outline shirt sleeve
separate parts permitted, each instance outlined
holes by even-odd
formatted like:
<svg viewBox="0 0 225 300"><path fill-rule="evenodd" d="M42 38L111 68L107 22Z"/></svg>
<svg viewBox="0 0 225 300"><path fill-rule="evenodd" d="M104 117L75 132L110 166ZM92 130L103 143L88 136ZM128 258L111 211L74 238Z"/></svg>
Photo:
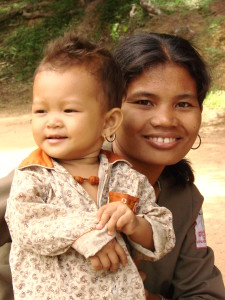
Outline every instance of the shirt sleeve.
<svg viewBox="0 0 225 300"><path fill-rule="evenodd" d="M145 176L137 172L126 165L121 164L115 166L115 170L111 177L110 182L110 192L125 193L134 197L139 198L139 207L137 213L138 216L146 219L150 224L152 228L153 232L153 239L155 250L154 252L151 251L134 242L129 238L128 239L133 249L132 252L132 257L140 259L147 259L153 261L158 260L172 250L175 244L175 236L173 228L172 219L172 214L167 208L163 207L159 207L156 203L156 199L154 190Z"/></svg>
<svg viewBox="0 0 225 300"><path fill-rule="evenodd" d="M170 253L160 260L153 263L149 261L141 261L139 267L146 275L146 279L144 282L146 289L155 294L160 294L169 299L177 299L182 300L187 299L196 300L205 299L220 300L225 299L225 291L221 273L214 265L214 255L211 248L205 246L204 239L198 241L198 245L202 244L202 248L196 247L197 243L196 238L196 220L199 216L203 200L202 196L194 184L188 184L182 188L167 177L160 180L162 190L158 199L159 205L168 207L173 215L173 221L176 234L176 244L174 248Z"/></svg>
<svg viewBox="0 0 225 300"><path fill-rule="evenodd" d="M7 202L6 219L9 227L13 242L17 243L22 248L36 253L42 255L52 256L61 254L67 251L71 246L81 254L87 257L95 254L106 244L115 237L113 236L108 236L106 227L101 230L96 230L95 225L96 211L86 211L73 207L62 206L62 204L57 204L57 200L53 203L47 203L48 197L54 198L54 192L51 188L49 183L51 179L49 175L42 179L40 175L32 171L20 170L16 170L10 195ZM93 237L90 240L89 236Z"/></svg>
<svg viewBox="0 0 225 300"><path fill-rule="evenodd" d="M196 247L197 243L196 238L196 221L189 229L184 240L176 266L172 282L174 292L172 299L197 299L215 299L220 300L225 299L225 290L223 282L221 273L214 264L214 254L211 248L206 246L201 248Z"/></svg>
<svg viewBox="0 0 225 300"><path fill-rule="evenodd" d="M146 219L150 224L152 228L153 234L154 248L155 248L154 252L151 251L134 242L130 238L129 240L131 244L134 249L133 256L139 259L145 259L153 261L157 261L163 257L173 249L175 244L175 236L172 219L172 214L167 208L158 206L156 203L155 193L153 187L149 183L146 177L143 177L140 181L139 185L140 197L139 209L138 216Z"/></svg>

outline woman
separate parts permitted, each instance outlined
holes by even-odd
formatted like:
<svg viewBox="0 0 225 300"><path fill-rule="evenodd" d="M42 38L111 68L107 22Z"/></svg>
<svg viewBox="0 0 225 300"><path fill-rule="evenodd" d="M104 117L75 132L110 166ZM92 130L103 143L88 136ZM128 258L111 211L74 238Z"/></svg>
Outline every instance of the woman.
<svg viewBox="0 0 225 300"><path fill-rule="evenodd" d="M129 38L120 44L115 54L122 68L126 84L126 93L123 105L124 121L113 144L113 151L126 157L138 171L144 173L155 188L158 204L169 208L174 216L174 225L177 241L174 250L159 262L144 264L139 266L146 274L145 287L150 291L149 300L160 299L164 297L174 299L225 299L225 290L220 272L214 265L213 251L205 245L204 238L196 240L195 233L204 232L201 226L202 215L200 214L203 198L193 184L194 178L191 168L183 158L189 151L197 136L201 121L202 104L209 87L209 78L204 63L187 41L172 36L157 34L140 34ZM0 266L0 291L4 291L7 286L1 279L1 264ZM0 299L9 300L13 298L5 298L0 296ZM3 246L7 258L7 248ZM196 228L196 218L199 224ZM6 180L3 186L8 185ZM8 241L9 237L3 240Z"/></svg>
<svg viewBox="0 0 225 300"><path fill-rule="evenodd" d="M139 268L144 271L146 276L145 285L150 292L149 299L195 299L225 299L225 290L220 271L214 265L214 253L206 244L202 209L203 198L194 184L194 176L191 168L187 161L183 159L189 151L197 138L201 122L202 104L208 90L210 81L204 62L189 42L181 38L164 34L151 34L145 33L132 36L121 42L116 51L115 56L121 67L125 81L126 89L122 109L124 117L122 125L117 132L116 139L113 144L113 151L129 160L136 170L146 175L155 189L158 204L169 208L173 214L173 220L176 237L176 245L173 251L160 261L154 263L148 262L140 263Z"/></svg>

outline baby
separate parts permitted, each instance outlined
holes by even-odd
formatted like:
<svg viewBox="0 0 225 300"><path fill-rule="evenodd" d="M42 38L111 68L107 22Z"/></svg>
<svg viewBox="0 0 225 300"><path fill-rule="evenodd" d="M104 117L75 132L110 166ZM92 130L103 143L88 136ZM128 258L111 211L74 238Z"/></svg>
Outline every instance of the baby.
<svg viewBox="0 0 225 300"><path fill-rule="evenodd" d="M126 235L134 255L154 261L162 257L173 248L175 242L171 213L165 208L156 206L154 190L145 177L134 170L128 162L113 153L101 150L104 139L111 141L115 138L115 133L122 121L122 114L120 109L123 90L123 82L120 70L109 51L79 38L74 33L70 32L50 43L45 54L34 75L32 114L32 129L34 138L38 148L25 159L16 170L9 198L7 204L6 218L12 238L10 261L15 299L55 299L80 299L84 300L97 299L145 299L144 287L141 278L128 250L122 234ZM96 266L102 264L102 269L96 272Z"/></svg>

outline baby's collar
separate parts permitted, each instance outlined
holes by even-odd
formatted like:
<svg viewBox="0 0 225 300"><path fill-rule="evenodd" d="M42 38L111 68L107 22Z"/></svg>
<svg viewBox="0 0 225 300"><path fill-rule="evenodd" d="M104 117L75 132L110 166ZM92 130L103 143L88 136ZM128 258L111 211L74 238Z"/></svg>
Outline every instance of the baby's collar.
<svg viewBox="0 0 225 300"><path fill-rule="evenodd" d="M39 148L29 154L29 156L22 161L18 168L20 169L25 168L29 166L35 166L33 165L40 166L41 166L52 169L54 168L54 165L51 157L47 155L44 151ZM128 163L130 166L131 164L121 156L118 155L110 151L105 150L101 150L100 154L101 154L105 155L109 162L109 163L113 164L119 161L122 161Z"/></svg>
<svg viewBox="0 0 225 300"><path fill-rule="evenodd" d="M130 165L131 165L128 161L121 156L112 152L112 151L105 150L101 150L101 154L104 154L107 158L109 162L109 163L113 164L119 161L122 161L128 163Z"/></svg>
<svg viewBox="0 0 225 300"><path fill-rule="evenodd" d="M53 162L51 158L45 152L39 148L29 154L29 156L22 161L18 168L21 169L30 166L39 165L37 166L42 166L48 168L54 168Z"/></svg>

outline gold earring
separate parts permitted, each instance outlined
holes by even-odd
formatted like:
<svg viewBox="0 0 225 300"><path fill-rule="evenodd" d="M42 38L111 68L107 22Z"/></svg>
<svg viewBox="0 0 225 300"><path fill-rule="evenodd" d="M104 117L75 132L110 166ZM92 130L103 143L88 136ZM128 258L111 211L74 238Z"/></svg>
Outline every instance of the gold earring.
<svg viewBox="0 0 225 300"><path fill-rule="evenodd" d="M199 143L197 147L193 147L190 149L194 150L198 149L201 145L201 138L199 134L198 133Z"/></svg>
<svg viewBox="0 0 225 300"><path fill-rule="evenodd" d="M110 142L111 144L114 140L115 142L116 136L115 132L114 134L110 135L109 139L105 134L104 136L104 140Z"/></svg>

